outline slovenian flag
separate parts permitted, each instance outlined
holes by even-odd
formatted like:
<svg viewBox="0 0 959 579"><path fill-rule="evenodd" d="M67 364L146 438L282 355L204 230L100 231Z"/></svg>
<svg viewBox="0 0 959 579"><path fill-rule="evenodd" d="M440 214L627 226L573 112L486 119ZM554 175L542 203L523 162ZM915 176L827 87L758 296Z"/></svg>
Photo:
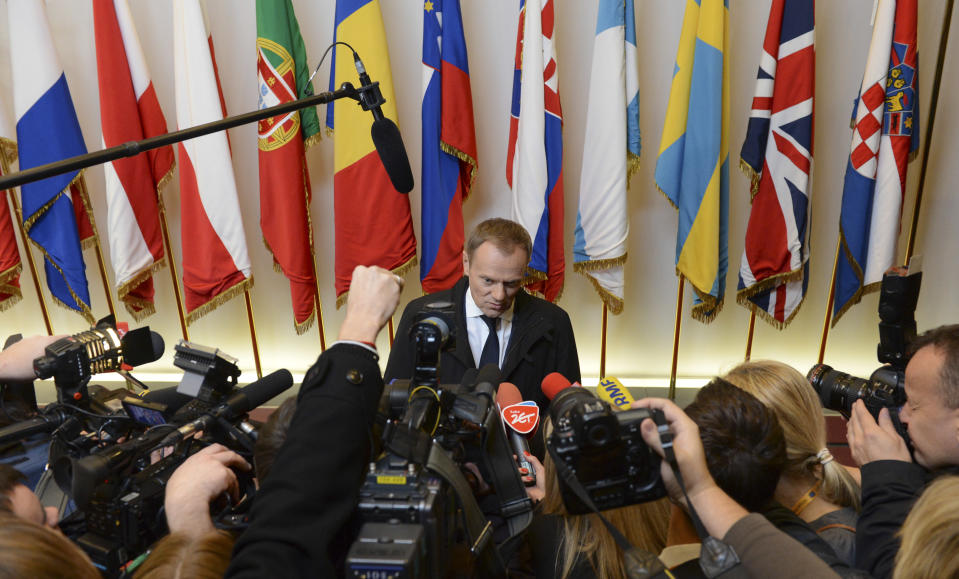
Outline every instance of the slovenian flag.
<svg viewBox="0 0 959 579"><path fill-rule="evenodd" d="M228 140L225 132L217 132L179 143L179 178L181 201L181 223L183 282L188 325L219 305L252 287L252 274L247 249ZM174 0L174 63L178 128L183 129L223 119L224 115L211 49L212 42L206 28L202 7L197 0Z"/></svg>
<svg viewBox="0 0 959 579"><path fill-rule="evenodd" d="M917 43L917 0L879 0L866 68L853 116L854 128L850 154L845 177L840 222L840 248L837 264L833 324L866 293L878 289L884 272L895 263L900 225L902 201L905 191L908 162L918 147L918 66Z"/></svg>
<svg viewBox="0 0 959 579"><path fill-rule="evenodd" d="M626 261L629 224L627 197L630 176L638 169L641 144L639 126L639 94L634 9L633 0L600 0L592 60L586 128L574 249L574 270L583 274L592 282L610 311L616 315L622 311L624 303L624 265Z"/></svg>
<svg viewBox="0 0 959 579"><path fill-rule="evenodd" d="M562 119L554 41L554 0L520 0L506 173L507 181L513 193L512 218L527 229L533 241L533 249L528 268L527 288L554 302L563 290L565 265L563 232L564 218Z"/></svg>
<svg viewBox="0 0 959 579"><path fill-rule="evenodd" d="M141 320L155 311L153 273L166 263L160 219L162 207L159 197L160 186L172 178L174 159L172 147L168 145L133 157L124 157L104 164L108 218L108 235L118 297L135 320ZM94 0L93 7L101 122L104 147L112 147L131 141L136 141L166 133L167 126L152 83L127 0Z"/></svg>
<svg viewBox="0 0 959 579"><path fill-rule="evenodd" d="M434 0L424 4L422 135L422 178L421 234L422 244L420 277L424 293L431 293L452 287L462 276L462 254L464 242L463 202L469 195L477 169L477 155L467 54L459 0Z"/></svg>
<svg viewBox="0 0 959 579"><path fill-rule="evenodd" d="M83 154L87 152L64 73L57 56L42 0L16 0L8 3L11 65L14 91L14 104L20 169L24 170ZM77 170L39 181L23 185L21 189L24 227L29 237L43 254L47 285L56 302L80 313L92 324L94 320L90 310L90 300L80 239L94 239L95 234L88 219L88 207L82 187L82 174ZM82 218L78 227L77 215Z"/></svg>
<svg viewBox="0 0 959 579"><path fill-rule="evenodd" d="M808 283L810 182L813 156L813 125L815 77L814 0L774 0L771 6L746 137L741 151L741 166L751 179L752 207L746 233L744 251L740 265L737 301L781 330L793 319L803 301Z"/></svg>
<svg viewBox="0 0 959 579"><path fill-rule="evenodd" d="M727 267L729 165L728 160L729 95L727 56L728 52L728 0L687 0L660 148L655 173L656 185L679 212L675 270L689 281L697 295L692 312L694 318L704 322L712 321L723 305Z"/></svg>

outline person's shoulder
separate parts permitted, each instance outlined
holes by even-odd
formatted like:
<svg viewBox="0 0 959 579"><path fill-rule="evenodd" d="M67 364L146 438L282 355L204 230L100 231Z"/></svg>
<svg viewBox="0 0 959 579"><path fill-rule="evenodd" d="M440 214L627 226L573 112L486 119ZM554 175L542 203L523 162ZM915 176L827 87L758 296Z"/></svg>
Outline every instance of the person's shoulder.
<svg viewBox="0 0 959 579"><path fill-rule="evenodd" d="M529 311L541 314L552 319L569 319L568 313L560 306L535 295L524 292L520 307L529 309Z"/></svg>

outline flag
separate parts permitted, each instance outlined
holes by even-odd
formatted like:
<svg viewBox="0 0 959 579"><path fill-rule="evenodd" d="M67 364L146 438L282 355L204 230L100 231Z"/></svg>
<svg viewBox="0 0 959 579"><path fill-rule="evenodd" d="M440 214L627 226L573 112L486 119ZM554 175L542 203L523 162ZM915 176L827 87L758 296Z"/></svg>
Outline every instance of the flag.
<svg viewBox="0 0 959 579"><path fill-rule="evenodd" d="M468 61L459 0L434 0L425 2L424 8L422 133L421 224L422 245L420 278L424 292L429 293L450 288L462 275L462 254L464 242L463 202L469 195L478 168Z"/></svg>
<svg viewBox="0 0 959 579"><path fill-rule="evenodd" d="M23 170L82 154L87 152L64 73L57 56L42 0L20 0L7 3L19 166ZM95 322L90 310L90 300L80 239L95 241L95 232L89 219L89 204L85 197L82 174L77 170L24 185L21 189L24 230L43 254L47 285L56 302L83 315L91 323Z"/></svg>
<svg viewBox="0 0 959 579"><path fill-rule="evenodd" d="M7 191L2 191L0 202L0 311L8 309L21 300L22 296L19 283L19 279L22 268L15 230L17 226L10 211ZM0 175L7 173L17 153L13 126L7 114L6 103L0 100ZM16 194L11 190L8 195Z"/></svg>
<svg viewBox="0 0 959 579"><path fill-rule="evenodd" d="M305 148L319 139L320 126L315 107L310 108L259 121L258 126L260 200L260 222L264 240L274 259L274 265L290 280L295 328L299 334L308 330L316 318L316 285L310 212L311 192L309 175L305 157ZM291 0L257 0L257 62L259 86L259 108L265 108L313 95L306 51Z"/></svg>
<svg viewBox="0 0 959 579"><path fill-rule="evenodd" d="M512 218L527 229L533 241L533 249L528 268L527 288L554 302L562 294L565 266L563 235L564 209L562 166L562 114L558 83L558 73L554 47L554 2L550 0L520 0L506 173L508 183L513 193Z"/></svg>
<svg viewBox="0 0 959 579"><path fill-rule="evenodd" d="M692 317L707 323L713 320L723 305L728 258L727 254L729 169L728 161L729 93L727 56L728 52L728 0L687 0L685 13L655 174L656 185L679 212L675 270L691 283L696 294Z"/></svg>
<svg viewBox="0 0 959 579"><path fill-rule="evenodd" d="M188 324L250 288L253 282L250 261L248 256L231 157L226 132L219 132L178 143L181 210L183 283ZM175 0L173 5L174 23L174 63L178 128L182 129L222 119L224 115L202 8L197 0Z"/></svg>
<svg viewBox="0 0 959 579"><path fill-rule="evenodd" d="M586 128L574 249L574 270L584 274L590 280L611 312L619 314L624 306L624 267L627 257L627 241L629 230L627 199L629 178L639 167L640 144L637 54L633 0L600 0L593 50L588 99Z"/></svg>
<svg viewBox="0 0 959 579"><path fill-rule="evenodd" d="M155 312L152 274L166 263L160 220L162 205L159 196L160 187L171 178L174 162L172 147L168 145L133 157L126 157L104 164L108 218L108 237L118 296L134 319L138 321ZM94 0L93 7L103 146L107 148L167 133L167 126L152 83L127 0Z"/></svg>
<svg viewBox="0 0 959 579"><path fill-rule="evenodd" d="M370 133L373 117L354 103L342 102L328 104L326 123L331 132L335 126L334 160L335 284L338 308L345 303L353 269L358 265L377 265L402 276L416 265L416 241L413 229L409 199L394 189L374 148ZM397 118L388 49L378 0L336 0L334 40L350 44L360 56L371 79L380 83L380 89L386 102L382 106L383 115L395 122ZM359 87L358 76L354 67L352 52L336 45L330 79L330 90L337 88L345 81Z"/></svg>
<svg viewBox="0 0 959 579"><path fill-rule="evenodd" d="M854 128L850 155L846 170L840 219L840 246L836 274L833 324L866 293L878 289L883 275L895 260L908 162L918 148L918 103L917 0L879 0L866 68L853 115Z"/></svg>
<svg viewBox="0 0 959 579"><path fill-rule="evenodd" d="M813 157L813 129L815 66L814 28L814 0L773 0L771 7L747 132L741 153L741 166L751 180L751 209L739 274L737 301L779 329L788 325L802 304L808 282L810 177Z"/></svg>

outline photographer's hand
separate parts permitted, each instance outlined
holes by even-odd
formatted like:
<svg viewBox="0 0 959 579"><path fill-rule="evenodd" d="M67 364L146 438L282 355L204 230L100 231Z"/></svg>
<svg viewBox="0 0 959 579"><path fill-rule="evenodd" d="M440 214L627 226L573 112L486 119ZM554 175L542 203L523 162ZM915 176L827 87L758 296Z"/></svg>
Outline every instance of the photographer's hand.
<svg viewBox="0 0 959 579"><path fill-rule="evenodd" d="M889 409L883 408L880 413L878 424L872 417L862 400L858 400L854 403L847 427L847 439L852 456L859 466L878 460L895 460L907 462L913 462L904 439L896 431L889 413Z"/></svg>
<svg viewBox="0 0 959 579"><path fill-rule="evenodd" d="M234 500L238 499L239 489L237 477L230 467L248 471L252 468L241 456L219 444L213 444L199 451L190 457L174 471L167 484L164 502L168 526L171 533L180 532L198 536L215 530L210 515L209 504L216 498L225 492L229 492Z"/></svg>
<svg viewBox="0 0 959 579"><path fill-rule="evenodd" d="M33 361L37 358L45 355L45 348L58 340L68 336L62 335L51 336L41 335L36 335L22 339L0 353L0 381L34 380L36 376L33 367Z"/></svg>
<svg viewBox="0 0 959 579"><path fill-rule="evenodd" d="M391 317L398 305L400 295L404 282L402 278L378 266L358 266L354 269L347 303L347 311L338 336L339 340L346 340L371 343L375 341L379 332Z"/></svg>

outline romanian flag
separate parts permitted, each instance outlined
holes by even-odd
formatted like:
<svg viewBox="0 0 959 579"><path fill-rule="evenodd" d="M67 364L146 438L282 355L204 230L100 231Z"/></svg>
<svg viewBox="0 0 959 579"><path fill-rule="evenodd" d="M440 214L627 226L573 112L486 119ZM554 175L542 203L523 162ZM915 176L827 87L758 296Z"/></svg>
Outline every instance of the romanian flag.
<svg viewBox="0 0 959 579"><path fill-rule="evenodd" d="M108 218L108 236L118 296L135 320L141 320L155 311L152 274L164 265L165 257L160 219L162 208L159 196L160 187L172 178L174 159L172 147L167 146L132 157L126 157L104 164ZM102 134L105 148L166 133L167 126L152 83L127 0L94 0L93 6Z"/></svg>
<svg viewBox="0 0 959 579"><path fill-rule="evenodd" d="M310 328L316 317L316 285L310 212L311 192L309 175L304 150L319 138L320 124L314 107L259 121L258 132L260 195L260 223L265 243L273 256L275 267L290 280L295 328L301 334ZM291 0L256 0L257 29L257 63L259 87L258 108L266 108L313 95L306 52Z"/></svg>
<svg viewBox="0 0 959 579"><path fill-rule="evenodd" d="M228 140L225 132L218 132L179 143L179 177L181 200L181 222L183 281L188 324L214 309L220 304L252 287L252 276L243 227ZM184 129L224 118L222 95L218 85L211 48L212 40L207 32L202 7L197 0L173 0L174 38L174 61L178 128Z"/></svg>
<svg viewBox="0 0 959 579"><path fill-rule="evenodd" d="M468 197L477 169L477 155L467 54L459 0L432 0L424 4L423 69L425 86L422 107L422 201L421 214L422 242L421 281L424 292L429 293L450 288L462 275L462 254L464 242L463 201Z"/></svg>
<svg viewBox="0 0 959 579"><path fill-rule="evenodd" d="M64 73L57 56L42 0L19 0L7 3L19 163L19 168L23 170L87 153ZM48 288L56 302L83 315L91 325L95 321L90 310L90 299L80 241L95 242L95 232L91 223L82 174L78 170L24 185L21 189L24 229L43 254Z"/></svg>
<svg viewBox="0 0 959 579"><path fill-rule="evenodd" d="M8 192L3 190L0 194L0 311L5 310L19 302L22 296L19 283L19 279L22 267L15 231L17 225L14 221L7 198ZM11 165L17 154L13 126L8 116L5 102L0 101L0 176L10 171ZM8 195L15 195L12 189Z"/></svg>
<svg viewBox="0 0 959 579"><path fill-rule="evenodd" d="M723 305L727 267L729 165L728 160L729 94L727 55L728 51L728 0L687 0L685 12L655 175L656 185L678 211L679 217L676 253L676 271L688 279L697 294L692 315L702 322L711 322Z"/></svg>
<svg viewBox="0 0 959 579"><path fill-rule="evenodd" d="M627 257L627 242L629 231L627 197L629 177L638 169L641 144L639 126L639 94L634 9L633 0L601 0L599 4L587 109L586 131L574 249L574 269L589 278L610 311L615 314L621 313L624 303L624 267Z"/></svg>
<svg viewBox="0 0 959 579"><path fill-rule="evenodd" d="M416 243L408 198L394 189L374 148L370 132L373 116L353 102L340 101L328 104L326 124L329 130L335 130L334 163L335 283L338 307L345 303L353 269L358 265L377 265L402 276L416 265ZM380 89L386 102L382 106L383 115L395 122L397 118L388 49L378 0L336 0L334 40L347 43L355 49L361 58L372 81L380 83ZM334 58L330 81L331 91L345 82L360 86L351 51L338 44L334 49Z"/></svg>
<svg viewBox="0 0 959 579"><path fill-rule="evenodd" d="M751 178L752 205L740 268L737 301L781 330L793 319L803 301L808 283L810 182L813 156L813 126L815 71L814 0L774 0L771 7L747 132L741 154L741 166Z"/></svg>
<svg viewBox="0 0 959 579"><path fill-rule="evenodd" d="M866 293L878 289L883 275L896 259L902 203L905 192L908 163L919 147L917 15L917 0L879 0L866 68L853 116L854 128L850 155L846 170L840 219L840 248L836 276L833 324Z"/></svg>
<svg viewBox="0 0 959 579"><path fill-rule="evenodd" d="M554 302L562 293L565 269L563 230L564 220L564 199L562 169L562 117L554 43L554 0L520 0L509 138L507 156L506 176L513 193L512 218L525 227L533 240L533 249L528 268L529 277L527 287Z"/></svg>

